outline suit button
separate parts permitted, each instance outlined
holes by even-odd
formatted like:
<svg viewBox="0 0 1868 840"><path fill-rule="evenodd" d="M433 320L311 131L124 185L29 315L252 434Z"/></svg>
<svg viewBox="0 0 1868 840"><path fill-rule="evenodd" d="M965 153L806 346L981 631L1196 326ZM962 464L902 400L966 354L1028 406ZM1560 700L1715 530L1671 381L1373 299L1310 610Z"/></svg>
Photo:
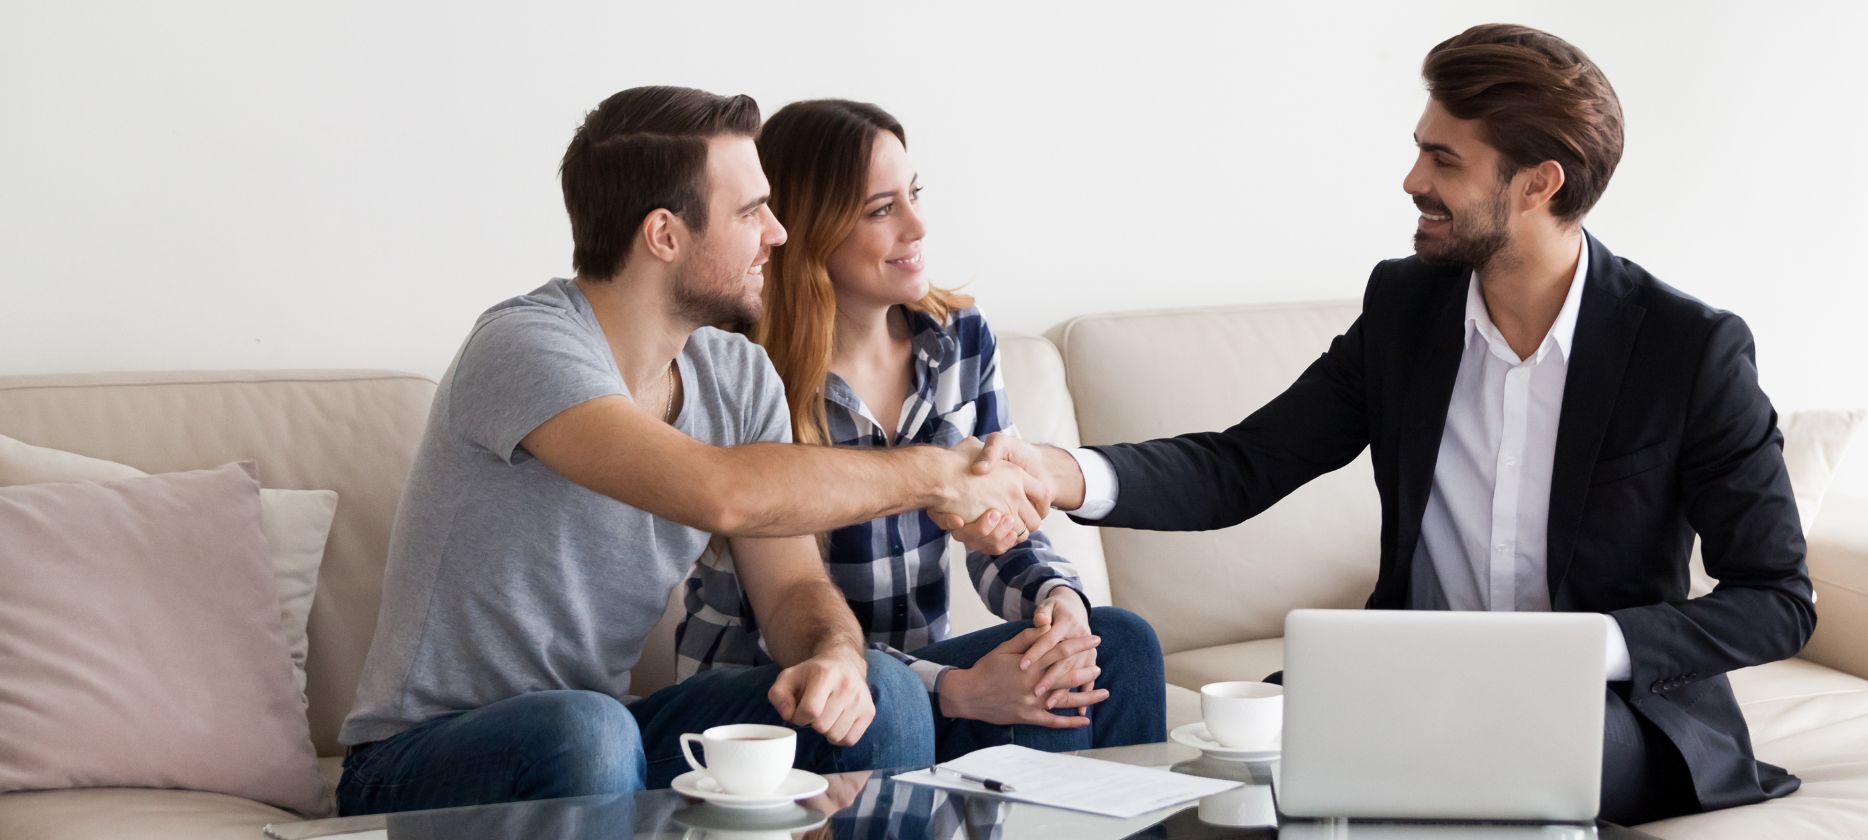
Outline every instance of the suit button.
<svg viewBox="0 0 1868 840"><path fill-rule="evenodd" d="M1664 680L1655 680L1650 687L1651 692L1656 694L1663 693L1666 689L1666 685Z"/></svg>

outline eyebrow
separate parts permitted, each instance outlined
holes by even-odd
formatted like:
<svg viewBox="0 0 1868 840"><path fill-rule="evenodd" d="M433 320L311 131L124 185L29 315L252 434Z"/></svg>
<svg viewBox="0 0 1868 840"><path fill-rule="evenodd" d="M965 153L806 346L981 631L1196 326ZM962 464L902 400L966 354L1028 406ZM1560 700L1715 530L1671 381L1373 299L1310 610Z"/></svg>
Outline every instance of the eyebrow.
<svg viewBox="0 0 1868 840"><path fill-rule="evenodd" d="M760 206L769 202L770 195L766 194L754 199L743 205L735 212L738 214L744 214L750 212Z"/></svg>
<svg viewBox="0 0 1868 840"><path fill-rule="evenodd" d="M895 195L897 191L891 190L885 190L872 195L865 199L863 203L866 204L881 198L889 197ZM918 186L918 173L911 178L910 187L911 189Z"/></svg>
<svg viewBox="0 0 1868 840"><path fill-rule="evenodd" d="M1455 158L1460 158L1459 153L1450 147L1444 144L1419 141L1416 135L1415 140L1417 145L1422 151L1442 153L1449 155Z"/></svg>

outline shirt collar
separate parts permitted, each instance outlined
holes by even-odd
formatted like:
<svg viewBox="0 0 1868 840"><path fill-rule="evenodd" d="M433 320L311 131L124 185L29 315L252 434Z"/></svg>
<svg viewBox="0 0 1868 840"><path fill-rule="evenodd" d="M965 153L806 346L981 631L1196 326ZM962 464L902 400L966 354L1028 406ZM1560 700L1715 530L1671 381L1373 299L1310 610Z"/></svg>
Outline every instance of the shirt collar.
<svg viewBox="0 0 1868 840"><path fill-rule="evenodd" d="M914 381L917 391L921 390L925 383L934 380L939 372L955 363L959 356L959 341L944 324L930 315L913 308L906 308L914 358L910 361L917 366ZM874 425L874 421L859 398L844 380L834 372L827 372L826 385L824 394L827 401L842 408L852 416L861 417Z"/></svg>
<svg viewBox="0 0 1868 840"><path fill-rule="evenodd" d="M946 325L929 314L913 308L906 308L915 353L931 370L938 371L951 365L959 355L958 341Z"/></svg>
<svg viewBox="0 0 1868 840"><path fill-rule="evenodd" d="M1586 281L1589 258L1588 236L1582 238L1577 266L1558 315L1544 341L1539 346L1532 359L1540 361L1552 341L1565 360L1571 357L1575 330L1580 310L1580 302ZM1509 346L1490 317L1485 305L1478 276L1475 270L1470 276L1464 325L1465 340L1469 344L1476 330L1492 346L1505 348L1509 351Z"/></svg>

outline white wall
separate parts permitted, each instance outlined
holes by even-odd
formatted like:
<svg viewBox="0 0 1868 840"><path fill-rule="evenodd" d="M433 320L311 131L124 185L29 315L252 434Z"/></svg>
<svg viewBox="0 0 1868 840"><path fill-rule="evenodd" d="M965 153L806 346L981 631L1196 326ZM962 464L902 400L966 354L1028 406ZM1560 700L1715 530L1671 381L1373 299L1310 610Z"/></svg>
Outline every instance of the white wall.
<svg viewBox="0 0 1868 840"><path fill-rule="evenodd" d="M1417 64L1427 48L1473 23L1504 19L1546 28L1584 47L1616 84L1628 116L1627 156L1589 226L1612 248L1700 298L1746 315L1758 337L1765 382L1781 407L1868 406L1868 377L1850 364L1867 305L1868 171L1862 164L1868 102L1868 3L1391 2L1089 6L1081 3L577 3L540 10L482 0L430 4L363 2L9 3L0 12L0 372L236 367L387 367L439 374L479 310L568 270L569 236L554 177L558 157L584 112L614 90L652 82L753 94L769 112L797 97L842 96L878 101L906 122L933 218L928 250L939 281L969 286L1002 330L1039 331L1074 314L1119 309L1357 296L1375 261L1407 253L1414 212L1398 185L1412 157L1409 135L1424 100Z"/></svg>

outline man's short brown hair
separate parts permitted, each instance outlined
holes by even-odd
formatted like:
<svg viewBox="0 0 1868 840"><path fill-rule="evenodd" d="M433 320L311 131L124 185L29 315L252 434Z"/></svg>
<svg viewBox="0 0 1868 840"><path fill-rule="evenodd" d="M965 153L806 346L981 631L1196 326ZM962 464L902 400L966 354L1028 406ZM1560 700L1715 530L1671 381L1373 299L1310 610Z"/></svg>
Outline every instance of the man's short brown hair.
<svg viewBox="0 0 1868 840"><path fill-rule="evenodd" d="M756 102L744 95L724 97L691 88L656 86L627 89L609 97L587 115L565 152L560 171L562 189L574 240L573 266L581 277L596 280L613 278L625 264L637 229L654 209L668 209L698 234L705 231L707 220L705 170L708 140L721 134L755 135L761 119Z"/></svg>
<svg viewBox="0 0 1868 840"><path fill-rule="evenodd" d="M1566 180L1549 204L1553 216L1565 222L1578 222L1601 197L1623 153L1623 117L1617 96L1603 73L1582 51L1558 37L1527 27L1503 23L1475 26L1431 49L1421 69L1431 96L1456 118L1481 121L1486 141L1502 153L1501 176L1550 160L1561 164Z"/></svg>

